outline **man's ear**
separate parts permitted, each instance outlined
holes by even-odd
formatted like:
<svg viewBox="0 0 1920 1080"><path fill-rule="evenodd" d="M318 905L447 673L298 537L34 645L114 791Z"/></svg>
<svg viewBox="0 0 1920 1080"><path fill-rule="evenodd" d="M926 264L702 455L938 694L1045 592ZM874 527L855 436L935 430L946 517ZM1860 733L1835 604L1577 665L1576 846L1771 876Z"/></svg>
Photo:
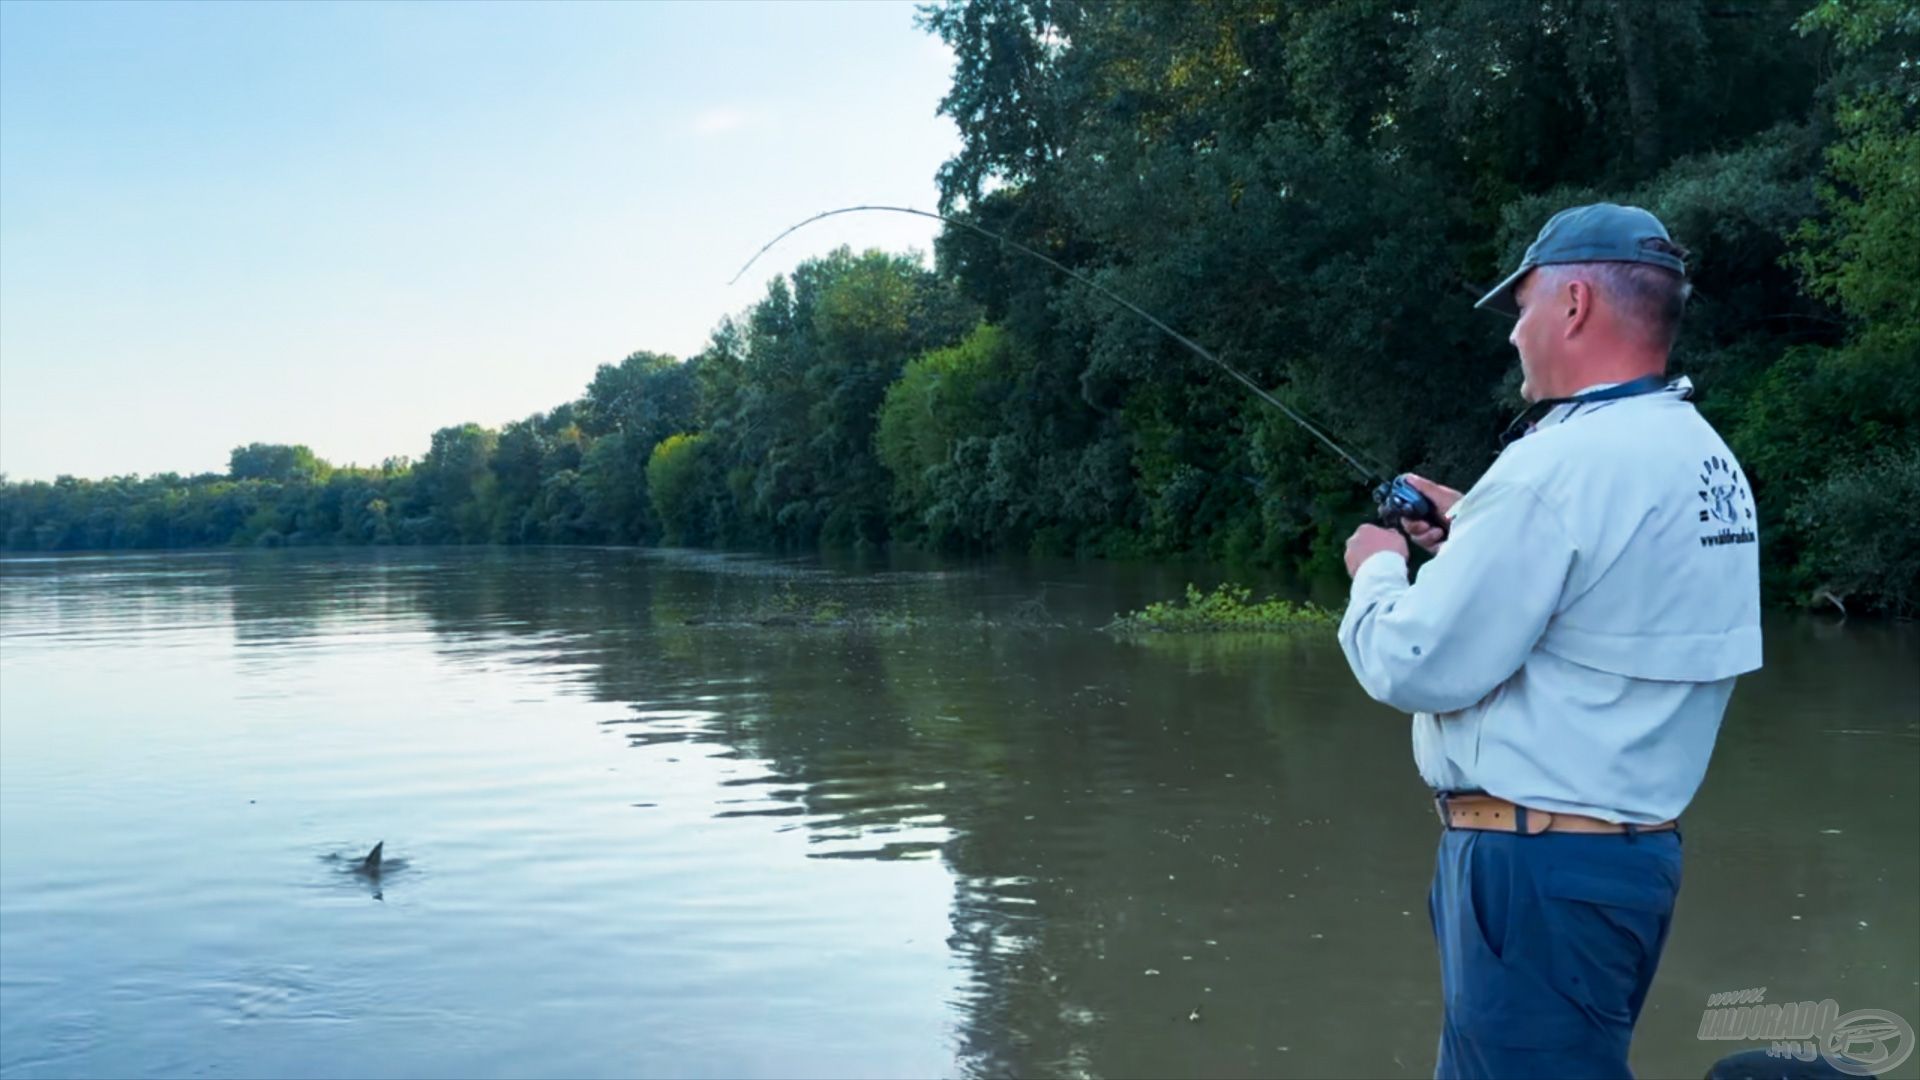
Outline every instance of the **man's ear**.
<svg viewBox="0 0 1920 1080"><path fill-rule="evenodd" d="M1581 329L1593 313L1595 295L1591 286L1583 280L1575 279L1568 282L1565 298L1567 309L1567 320L1563 336L1571 337Z"/></svg>

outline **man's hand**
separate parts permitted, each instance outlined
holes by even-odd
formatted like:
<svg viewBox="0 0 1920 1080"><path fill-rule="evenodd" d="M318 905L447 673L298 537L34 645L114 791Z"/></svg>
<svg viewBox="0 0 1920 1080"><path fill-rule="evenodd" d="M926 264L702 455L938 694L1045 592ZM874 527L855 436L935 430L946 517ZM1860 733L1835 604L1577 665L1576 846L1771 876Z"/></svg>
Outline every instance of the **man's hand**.
<svg viewBox="0 0 1920 1080"><path fill-rule="evenodd" d="M1384 551L1393 551L1405 558L1408 553L1407 541L1399 532L1370 524L1363 524L1356 529L1347 542L1345 552L1345 560L1350 576L1356 574L1359 567L1369 556Z"/></svg>
<svg viewBox="0 0 1920 1080"><path fill-rule="evenodd" d="M1461 492L1414 474L1407 474L1406 479L1433 503L1440 516L1445 517L1448 512L1461 497ZM1410 518L1402 520L1402 526L1411 540L1430 553L1436 553L1447 537L1447 532L1427 522Z"/></svg>

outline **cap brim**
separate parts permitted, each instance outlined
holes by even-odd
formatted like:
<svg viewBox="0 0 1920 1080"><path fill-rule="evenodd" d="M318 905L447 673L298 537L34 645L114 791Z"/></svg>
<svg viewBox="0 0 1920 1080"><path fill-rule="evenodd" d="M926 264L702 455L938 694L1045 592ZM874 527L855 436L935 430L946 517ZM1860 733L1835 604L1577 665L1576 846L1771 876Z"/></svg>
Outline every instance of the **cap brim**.
<svg viewBox="0 0 1920 1080"><path fill-rule="evenodd" d="M1535 267L1524 263L1521 267L1478 300L1474 306L1477 309L1486 309L1517 318L1520 314L1519 309L1513 298L1513 291L1521 279Z"/></svg>

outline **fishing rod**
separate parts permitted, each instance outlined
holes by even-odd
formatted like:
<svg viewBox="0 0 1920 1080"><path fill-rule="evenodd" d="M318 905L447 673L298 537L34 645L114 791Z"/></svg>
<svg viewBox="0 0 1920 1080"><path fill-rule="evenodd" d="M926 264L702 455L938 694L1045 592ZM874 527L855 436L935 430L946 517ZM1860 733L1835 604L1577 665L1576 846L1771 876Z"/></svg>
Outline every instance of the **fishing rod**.
<svg viewBox="0 0 1920 1080"><path fill-rule="evenodd" d="M1372 486L1382 522L1394 527L1407 519L1421 520L1444 531L1449 525L1427 497L1411 484L1405 474L1394 475L1379 459L1362 452L1371 464L1364 463L1307 417L1266 390L1250 376L1125 297L1039 251L966 220L907 207L880 205L860 205L824 211L787 228L761 247L727 283L736 284L760 257L788 236L813 223L837 215L861 212L894 212L936 220L974 232L1038 260L1124 308L1211 363L1314 436L1361 476L1364 483Z"/></svg>

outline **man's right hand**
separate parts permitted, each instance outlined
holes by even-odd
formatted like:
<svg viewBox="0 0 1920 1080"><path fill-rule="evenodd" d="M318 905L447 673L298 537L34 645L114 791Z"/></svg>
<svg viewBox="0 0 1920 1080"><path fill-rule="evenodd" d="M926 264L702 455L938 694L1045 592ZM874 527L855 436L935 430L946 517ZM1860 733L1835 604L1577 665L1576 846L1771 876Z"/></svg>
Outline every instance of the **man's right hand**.
<svg viewBox="0 0 1920 1080"><path fill-rule="evenodd" d="M1414 474L1407 474L1406 479L1432 502L1439 515L1445 517L1463 493ZM1413 542L1430 553L1437 553L1447 537L1448 532L1425 521L1408 518L1402 521L1402 527Z"/></svg>

